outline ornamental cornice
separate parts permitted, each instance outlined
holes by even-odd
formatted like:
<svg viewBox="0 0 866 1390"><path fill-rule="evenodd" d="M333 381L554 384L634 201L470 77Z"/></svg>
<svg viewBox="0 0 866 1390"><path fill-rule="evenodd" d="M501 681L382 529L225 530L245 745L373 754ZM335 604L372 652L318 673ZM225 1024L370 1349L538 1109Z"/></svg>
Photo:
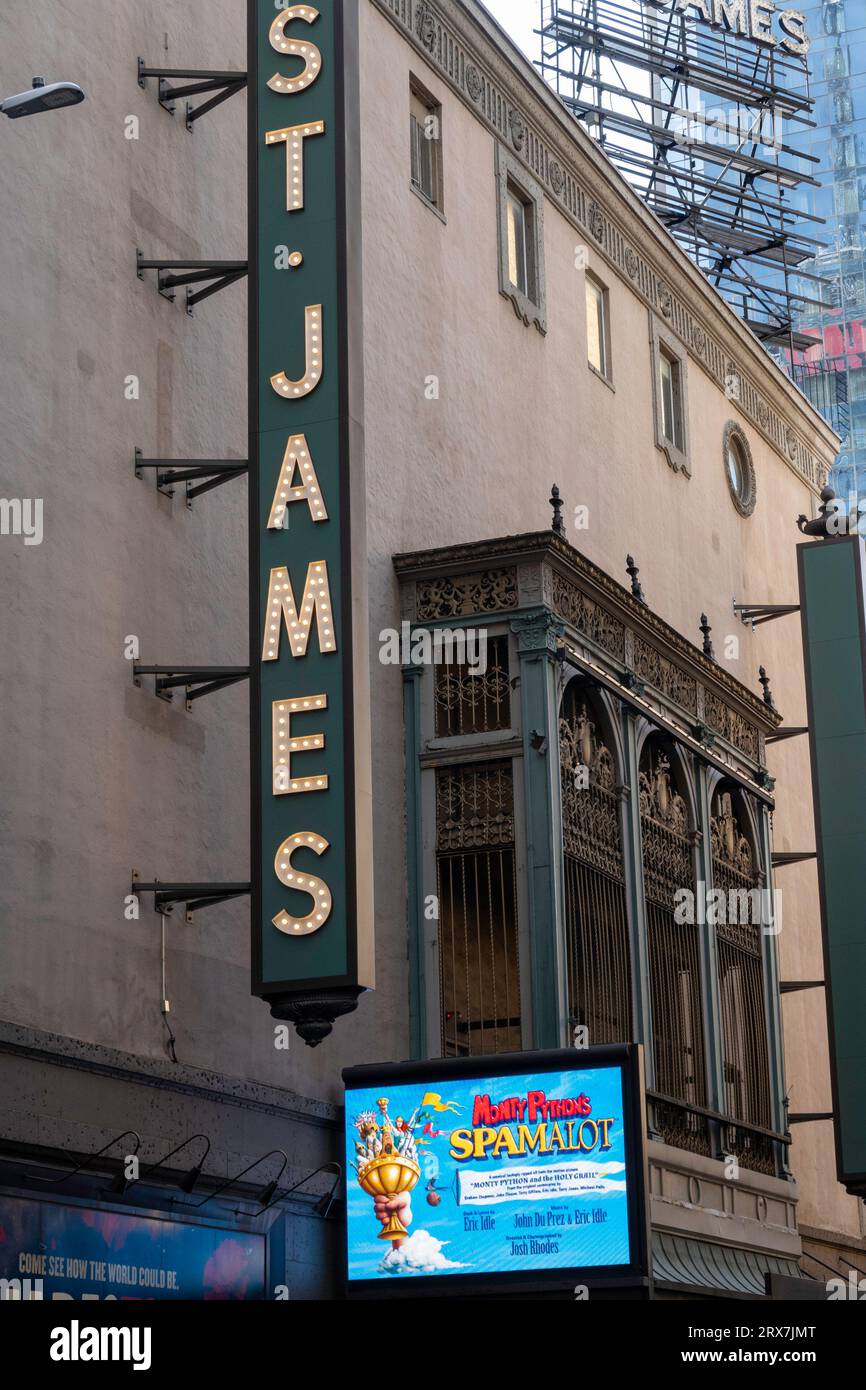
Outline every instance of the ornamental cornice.
<svg viewBox="0 0 866 1390"><path fill-rule="evenodd" d="M816 495L821 488L837 452L837 437L705 279L576 122L566 114L542 80L521 64L487 15L466 0L370 0L407 39L476 116L544 188L548 197L671 332L783 461Z"/></svg>
<svg viewBox="0 0 866 1390"><path fill-rule="evenodd" d="M623 673L624 682L656 690L698 724L702 723L758 764L763 762L763 737L780 725L782 716L718 663L711 659L587 557L550 530L394 556L393 563L402 586L415 585L415 609L409 621L446 623L455 617L504 615L524 606L527 584L543 595L544 605L582 637L587 638ZM532 606L532 622L537 622L537 600ZM543 574L540 583L532 577L532 568Z"/></svg>

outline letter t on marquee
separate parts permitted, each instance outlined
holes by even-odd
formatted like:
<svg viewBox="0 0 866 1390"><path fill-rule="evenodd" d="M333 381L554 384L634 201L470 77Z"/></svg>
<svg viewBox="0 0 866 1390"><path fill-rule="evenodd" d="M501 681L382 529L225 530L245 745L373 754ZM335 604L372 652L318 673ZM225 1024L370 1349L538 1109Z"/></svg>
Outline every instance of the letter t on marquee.
<svg viewBox="0 0 866 1390"><path fill-rule="evenodd" d="M308 137L325 134L325 122L320 120L267 132L265 138L266 144L270 145L286 142L286 200L287 211L292 212L302 209L304 205L304 142Z"/></svg>

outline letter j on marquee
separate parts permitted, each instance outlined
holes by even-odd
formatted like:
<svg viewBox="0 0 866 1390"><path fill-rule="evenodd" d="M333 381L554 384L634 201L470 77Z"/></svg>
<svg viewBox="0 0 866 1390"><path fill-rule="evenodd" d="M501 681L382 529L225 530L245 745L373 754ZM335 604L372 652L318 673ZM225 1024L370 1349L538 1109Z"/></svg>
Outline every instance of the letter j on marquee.
<svg viewBox="0 0 866 1390"><path fill-rule="evenodd" d="M276 8L272 0L248 0L250 346L249 350L252 990L269 1004L274 1017L291 1021L310 1046L328 1035L336 1018L354 1009L361 992L374 986L369 695L364 506L363 411L357 0L325 0Z"/></svg>

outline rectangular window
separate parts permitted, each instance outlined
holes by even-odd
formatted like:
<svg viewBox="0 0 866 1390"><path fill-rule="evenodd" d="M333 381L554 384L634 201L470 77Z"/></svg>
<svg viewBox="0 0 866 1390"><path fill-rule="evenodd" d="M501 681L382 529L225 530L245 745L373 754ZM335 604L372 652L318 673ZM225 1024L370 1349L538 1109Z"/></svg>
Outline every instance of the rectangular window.
<svg viewBox="0 0 866 1390"><path fill-rule="evenodd" d="M440 987L442 1050L444 1056L477 1056L521 1049L521 1024L512 773L510 761L437 770L437 874L439 907Z"/></svg>
<svg viewBox="0 0 866 1390"><path fill-rule="evenodd" d="M610 365L608 311L608 291L592 278L586 276L586 301L588 360L591 367L605 378L610 378Z"/></svg>
<svg viewBox="0 0 866 1390"><path fill-rule="evenodd" d="M510 187L507 194L506 220L507 226L507 256L508 276L510 285L525 295L530 296L528 273L527 242L527 207Z"/></svg>
<svg viewBox="0 0 866 1390"><path fill-rule="evenodd" d="M684 446L684 437L682 403L681 362L663 347L659 356L661 411L661 423L664 439L680 452Z"/></svg>
<svg viewBox="0 0 866 1390"><path fill-rule="evenodd" d="M411 182L413 189L432 206L441 211L443 200L441 147L441 105L413 79L410 88L410 136Z"/></svg>
<svg viewBox="0 0 866 1390"><path fill-rule="evenodd" d="M534 325L542 334L546 334L543 245L543 190L502 144L496 146L496 163L498 202L499 284L501 293L510 301L518 318L527 326Z"/></svg>
<svg viewBox="0 0 866 1390"><path fill-rule="evenodd" d="M688 367L687 354L680 341L663 321L651 313L649 317L653 391L655 435L656 446L663 451L671 468L687 477L691 476L689 452Z"/></svg>
<svg viewBox="0 0 866 1390"><path fill-rule="evenodd" d="M482 673L473 673L473 667L464 660L455 659L454 653L446 653L446 659L436 666L435 683L435 724L437 737L449 737L508 729L511 720L508 650L507 636L486 637L486 670Z"/></svg>

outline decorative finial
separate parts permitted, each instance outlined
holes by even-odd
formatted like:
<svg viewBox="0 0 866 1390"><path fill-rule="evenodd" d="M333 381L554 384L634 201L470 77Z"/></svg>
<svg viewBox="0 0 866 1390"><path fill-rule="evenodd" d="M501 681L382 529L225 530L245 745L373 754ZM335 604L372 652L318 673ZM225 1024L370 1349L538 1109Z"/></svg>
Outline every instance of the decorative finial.
<svg viewBox="0 0 866 1390"><path fill-rule="evenodd" d="M554 513L552 527L555 534L564 538L566 537L566 528L561 514L564 503L561 498L558 486L554 484L552 488L551 495L549 500Z"/></svg>
<svg viewBox="0 0 866 1390"><path fill-rule="evenodd" d="M759 679L763 689L763 697L764 703L772 709L776 708L772 693L770 689L770 680L764 666L759 666Z"/></svg>
<svg viewBox="0 0 866 1390"><path fill-rule="evenodd" d="M834 489L827 484L820 492L821 504L818 517L809 521L802 513L797 519L797 524L800 531L806 535L825 538L829 535L838 535L843 532L837 519L840 509Z"/></svg>
<svg viewBox="0 0 866 1390"><path fill-rule="evenodd" d="M631 579L631 591L633 596L640 602L646 606L647 601L644 592L638 578L639 570L634 561L633 557L629 554L626 558L627 560L626 569Z"/></svg>
<svg viewBox="0 0 866 1390"><path fill-rule="evenodd" d="M710 636L712 629L708 622L707 615L703 613L701 614L700 629L703 635L703 654L714 661L714 648Z"/></svg>

